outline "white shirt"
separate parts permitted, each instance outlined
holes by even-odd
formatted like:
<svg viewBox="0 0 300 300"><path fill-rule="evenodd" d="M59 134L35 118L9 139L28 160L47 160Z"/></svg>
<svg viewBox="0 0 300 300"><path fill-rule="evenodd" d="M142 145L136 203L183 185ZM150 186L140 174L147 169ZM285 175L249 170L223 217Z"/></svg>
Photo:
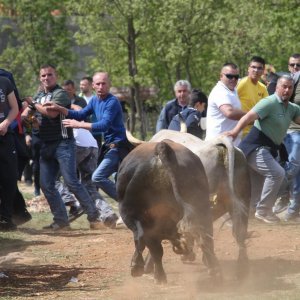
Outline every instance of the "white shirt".
<svg viewBox="0 0 300 300"><path fill-rule="evenodd" d="M82 128L74 128L73 130L75 141L76 139L76 145L82 147L87 147L85 148L91 147L98 148L97 142L93 136L90 131Z"/></svg>
<svg viewBox="0 0 300 300"><path fill-rule="evenodd" d="M207 117L207 121L206 140L211 139L217 136L226 131L232 130L236 125L238 121L229 119L224 116L220 109L220 106L227 104L231 105L234 108L241 109L241 105L236 89L232 91L228 88L220 81L216 85L212 90L209 96L208 100ZM236 146L240 143L241 139L241 134L234 140L234 145Z"/></svg>

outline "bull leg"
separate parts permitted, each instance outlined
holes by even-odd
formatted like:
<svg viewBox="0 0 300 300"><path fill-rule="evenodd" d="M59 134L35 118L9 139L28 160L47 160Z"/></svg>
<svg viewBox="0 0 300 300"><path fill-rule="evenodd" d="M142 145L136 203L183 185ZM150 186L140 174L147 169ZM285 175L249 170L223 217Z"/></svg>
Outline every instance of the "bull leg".
<svg viewBox="0 0 300 300"><path fill-rule="evenodd" d="M152 257L149 251L148 253L145 260L144 272L145 274L149 274L154 272L154 262Z"/></svg>
<svg viewBox="0 0 300 300"><path fill-rule="evenodd" d="M154 262L154 277L157 283L160 284L167 283L167 280L165 272L163 268L162 262L163 252L163 248L160 240L155 239L151 238L153 239L147 239L146 241L146 245L149 249L149 250Z"/></svg>
<svg viewBox="0 0 300 300"><path fill-rule="evenodd" d="M132 258L131 265L131 275L134 277L142 276L144 273L144 260L142 254L145 247L144 241L142 239L138 239L140 240L135 241L135 251Z"/></svg>
<svg viewBox="0 0 300 300"><path fill-rule="evenodd" d="M196 255L194 251L193 252L194 244L194 237L189 233L185 233L183 234L185 241L186 239L188 253L184 254L181 255L181 258L182 262L190 262L195 261L196 257Z"/></svg>

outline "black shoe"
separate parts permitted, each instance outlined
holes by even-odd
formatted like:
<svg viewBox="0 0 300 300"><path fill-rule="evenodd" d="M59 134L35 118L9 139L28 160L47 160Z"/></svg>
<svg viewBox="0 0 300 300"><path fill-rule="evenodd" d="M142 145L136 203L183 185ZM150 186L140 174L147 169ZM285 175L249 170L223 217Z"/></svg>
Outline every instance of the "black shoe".
<svg viewBox="0 0 300 300"><path fill-rule="evenodd" d="M83 210L81 206L71 206L69 210L69 217L72 217L77 216L81 214L82 214Z"/></svg>
<svg viewBox="0 0 300 300"><path fill-rule="evenodd" d="M290 202L289 199L289 197L282 197L278 199L273 207L273 213L278 214L286 210L287 209Z"/></svg>
<svg viewBox="0 0 300 300"><path fill-rule="evenodd" d="M65 230L69 230L71 229L69 225L69 224L64 225L60 225L54 222L54 223L51 224L47 226L44 226L43 229L45 229L54 231Z"/></svg>
<svg viewBox="0 0 300 300"><path fill-rule="evenodd" d="M31 220L32 218L31 214L30 214L27 210L23 212L13 216L13 221L17 226L18 224L18 226L23 224Z"/></svg>
<svg viewBox="0 0 300 300"><path fill-rule="evenodd" d="M4 221L0 221L0 231L13 231L17 230L17 226L12 222Z"/></svg>

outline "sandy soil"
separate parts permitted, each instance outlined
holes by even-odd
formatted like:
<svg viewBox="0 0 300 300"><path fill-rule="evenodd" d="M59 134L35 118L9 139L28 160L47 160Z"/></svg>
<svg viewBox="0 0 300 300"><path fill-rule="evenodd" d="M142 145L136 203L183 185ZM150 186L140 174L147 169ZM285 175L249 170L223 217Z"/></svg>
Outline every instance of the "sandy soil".
<svg viewBox="0 0 300 300"><path fill-rule="evenodd" d="M222 284L212 282L208 275L205 267L202 263L200 249L195 263L183 264L178 256L172 252L169 242L164 242L164 265L168 278L168 283L164 285L157 285L149 274L135 279L130 276L130 262L133 251L133 243L131 231L125 228L92 231L88 229L88 224L84 216L72 223L72 231L54 233L41 229L50 219L50 213L35 213L33 220L25 224L15 233L0 233L0 299L26 299L34 297L38 299L299 299L300 285L300 240L298 224L285 224L273 226L263 224L254 220L250 220L249 230L254 232L252 237L248 242L248 250L250 261L250 272L248 277L243 281L236 280L235 269L237 253L237 247L231 235L231 228L225 226L220 229L220 222L215 222L215 247L223 272L224 280ZM33 210L39 210L44 204L39 206L30 204Z"/></svg>

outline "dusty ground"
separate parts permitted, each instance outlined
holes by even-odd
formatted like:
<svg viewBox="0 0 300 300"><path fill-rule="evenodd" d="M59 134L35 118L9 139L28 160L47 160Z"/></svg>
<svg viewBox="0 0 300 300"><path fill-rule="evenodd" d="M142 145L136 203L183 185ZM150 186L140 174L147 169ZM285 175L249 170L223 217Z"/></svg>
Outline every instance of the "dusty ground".
<svg viewBox="0 0 300 300"><path fill-rule="evenodd" d="M51 215L46 212L34 213L33 220L24 225L15 233L0 233L0 299L28 299L34 297L38 299L218 299L300 299L300 239L298 225L288 224L268 226L254 220L250 221L250 231L255 231L254 236L248 243L248 251L250 259L250 273L247 279L242 282L235 279L235 261L237 254L237 247L231 235L229 227L225 226L220 230L220 222L215 223L215 243L216 253L223 270L224 280L223 284L214 284L209 278L200 258L200 250L195 263L189 264L183 264L178 256L173 253L168 242L164 243L164 264L168 279L168 284L160 286L155 284L154 280L149 275L133 279L130 275L130 262L133 251L133 245L131 232L125 228L90 231L84 216L72 223L72 231L55 233L48 232L40 228L51 221ZM31 204L32 210L42 210L42 205L36 206ZM38 204L35 199L33 203Z"/></svg>

